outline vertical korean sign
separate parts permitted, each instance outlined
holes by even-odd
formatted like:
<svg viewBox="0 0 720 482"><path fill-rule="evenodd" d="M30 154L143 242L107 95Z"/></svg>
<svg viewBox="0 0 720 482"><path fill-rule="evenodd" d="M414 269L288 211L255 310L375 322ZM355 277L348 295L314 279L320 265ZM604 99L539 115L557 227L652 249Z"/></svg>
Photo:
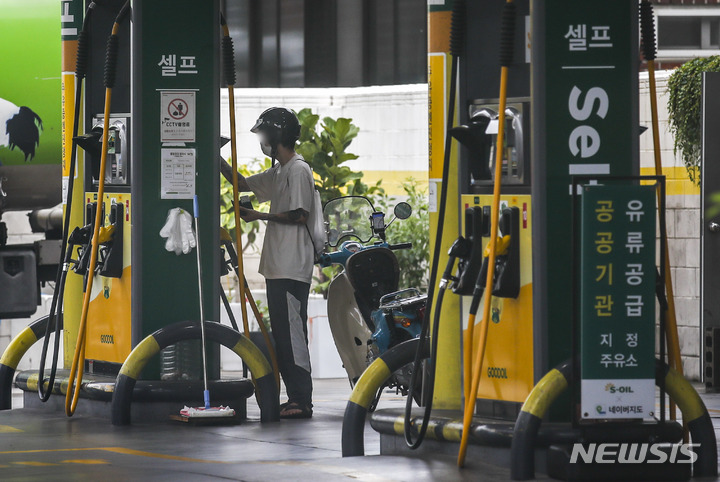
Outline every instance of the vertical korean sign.
<svg viewBox="0 0 720 482"><path fill-rule="evenodd" d="M584 186L582 195L581 260L581 415L586 419L648 418L653 416L655 404L655 258L655 186L613 185Z"/></svg>
<svg viewBox="0 0 720 482"><path fill-rule="evenodd" d="M539 312L547 327L547 369L556 366L570 356L570 321L573 315L566 295L572 288L572 279L563 261L571 248L571 177L578 175L600 175L629 176L638 174L637 66L637 3L623 0L546 0L535 5L544 5L544 17L533 17L534 29L544 32L543 38L533 42L533 98L544 98L544 105L533 106L533 130L543 142L532 142L541 149L534 157L534 186L541 186L543 193L532 192L542 200L534 205L535 225L545 227L547 244L534 254L546 264L536 271L549 288L547 295L547 310Z"/></svg>

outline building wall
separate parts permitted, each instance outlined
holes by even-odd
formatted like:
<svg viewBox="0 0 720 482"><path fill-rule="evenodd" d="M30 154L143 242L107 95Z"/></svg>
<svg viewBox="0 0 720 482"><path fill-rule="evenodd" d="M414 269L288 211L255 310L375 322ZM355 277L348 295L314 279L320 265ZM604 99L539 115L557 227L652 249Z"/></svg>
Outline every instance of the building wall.
<svg viewBox="0 0 720 482"><path fill-rule="evenodd" d="M700 189L688 179L682 159L673 153L673 139L669 129L668 112L667 108L668 100L667 81L672 71L658 71L656 75L658 94L658 111L661 153L663 172L667 180L667 209L666 216L669 251L682 358L686 376L696 380L701 378L700 295ZM640 124L649 128L640 138L641 174L655 174L654 163L653 142L651 128L650 96L647 72L640 75Z"/></svg>
<svg viewBox="0 0 720 482"><path fill-rule="evenodd" d="M235 95L238 141L238 159L241 164L262 156L256 135L249 132L256 119L265 109L275 106L283 106L298 111L307 107L322 118L327 116L351 118L361 130L348 149L360 157L348 163L350 168L364 172L366 182L374 182L382 178L385 188L397 193L399 186L395 181L403 181L406 174L427 182L428 149L427 130L427 84L410 84L412 85L317 89L313 88L297 89L235 89ZM221 131L224 136L229 136L229 111L227 90L221 92ZM229 143L221 152L226 157L230 157Z"/></svg>

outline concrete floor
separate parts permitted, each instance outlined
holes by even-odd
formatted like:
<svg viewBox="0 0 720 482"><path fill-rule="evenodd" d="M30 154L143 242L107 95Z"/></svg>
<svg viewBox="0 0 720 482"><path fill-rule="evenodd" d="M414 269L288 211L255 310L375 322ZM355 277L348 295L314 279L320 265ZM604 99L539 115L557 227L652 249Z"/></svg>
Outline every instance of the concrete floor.
<svg viewBox="0 0 720 482"><path fill-rule="evenodd" d="M315 380L314 417L310 420L289 420L263 425L259 423L259 411L253 398L248 400L248 422L232 426L193 426L179 422L163 421L120 427L112 426L108 419L86 416L78 409L74 417L68 418L62 413L26 408L0 412L0 480L98 481L133 480L183 481L187 480L300 481L358 480L379 481L468 480L508 480L509 470L471 460L466 469L459 472L453 456L412 457L379 455L379 435L368 426L366 432L366 457L342 459L340 449L342 418L350 389L346 379ZM403 406L404 400L391 393L384 395L381 407Z"/></svg>
<svg viewBox="0 0 720 482"><path fill-rule="evenodd" d="M416 457L379 455L379 436L368 425L365 436L367 457L342 458L340 444L342 418L350 389L345 379L315 380L315 416L310 420L288 420L262 426L259 422L259 411L253 399L248 400L248 422L232 426L199 426L167 421L134 424L127 427L113 427L107 418L90 417L79 411L70 419L62 413L26 408L0 412L0 480L98 481L133 480L184 481L223 480L268 481L272 480L299 481L361 480L366 481L484 480L509 480L509 470L483 461L478 457L468 457L467 468L457 470L454 455L426 454ZM720 394L702 394L719 433L720 429ZM380 408L398 407L404 404L401 398L389 393L383 397Z"/></svg>

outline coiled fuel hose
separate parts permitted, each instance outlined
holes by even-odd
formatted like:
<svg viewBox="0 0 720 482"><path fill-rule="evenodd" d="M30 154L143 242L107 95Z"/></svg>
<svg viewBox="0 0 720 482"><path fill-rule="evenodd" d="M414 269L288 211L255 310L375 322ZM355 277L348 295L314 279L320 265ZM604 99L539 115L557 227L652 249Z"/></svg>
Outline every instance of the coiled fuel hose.
<svg viewBox="0 0 720 482"><path fill-rule="evenodd" d="M258 313L244 275L244 268L241 223L239 204L238 172L237 165L237 142L234 87L236 77L235 70L233 41L229 33L229 29L222 13L220 20L223 32L222 47L223 66L228 91L230 124L232 180L233 190L233 201L235 225L235 237L237 249L237 267L241 309L244 333L246 337L250 338L246 298L253 304L253 311L257 317ZM261 319L257 318L259 325L269 353L278 389L280 384L278 363L275 349L270 339L267 329Z"/></svg>
<svg viewBox="0 0 720 482"><path fill-rule="evenodd" d="M470 392L465 394L465 405L461 441L457 462L459 468L464 466L471 423L473 418L480 379L482 375L483 360L486 347L496 260L502 171L502 164L504 153L505 113L507 97L508 69L513 59L513 49L516 15L515 6L512 0L507 0L502 16L500 47L500 60L501 68L497 141L495 151L495 166L493 196L491 208L491 228L489 242L489 254L487 275L480 335L477 351L473 350L472 382L470 388ZM472 304L475 308L475 314L471 310L468 320L468 332L466 350L473 344L473 331L477 309L482 291L478 286L482 283L478 281L475 287ZM466 360L465 370L468 370L469 356Z"/></svg>
<svg viewBox="0 0 720 482"><path fill-rule="evenodd" d="M447 120L439 209L439 217L434 246L426 309L420 336L420 342L414 358L411 379L405 408L404 427L405 442L410 449L417 449L422 444L427 428L433 403L437 346L442 301L447 282L443 281L439 289L437 303L433 304L433 295L437 281L438 267L442 251L443 229L443 217L446 211L452 139L450 133L454 120L458 62L464 48L466 7L465 0L454 0L451 20L450 53L452 58L450 86L448 103ZM428 336L432 337L429 366L431 371L425 393L426 397L423 421L416 440L412 440L411 416L413 396L421 369L423 347ZM448 260L449 272L452 272L453 256ZM430 331L430 320L432 312L433 326ZM443 275L444 280L449 279L450 275Z"/></svg>
<svg viewBox="0 0 720 482"><path fill-rule="evenodd" d="M85 358L85 345L87 321L90 299L98 256L99 234L102 218L101 204L104 198L105 179L104 175L107 158L109 125L111 108L112 90L115 83L119 43L118 32L120 24L127 15L130 7L130 1L127 0L119 12L113 24L111 35L108 39L104 74L105 96L102 145L101 158L99 172L97 199L98 205L96 209L90 248L91 250L89 267L87 273L87 281L84 294L77 340L69 377L65 403L65 411L67 416L72 416L77 406L82 380Z"/></svg>
<svg viewBox="0 0 720 482"><path fill-rule="evenodd" d="M42 402L46 402L51 395L56 376L59 350L60 334L62 327L62 319L64 292L67 274L71 259L72 245L68 246L69 231L72 207L77 151L77 144L73 141L70 157L66 207L62 234L61 251L65 255L60 261L57 272L54 292L42 347L38 378L38 396ZM75 95L73 110L73 129L72 138L77 137L79 126L79 119L83 80L86 76L88 59L87 30L91 15L95 7L95 2L91 1L87 8L78 38L75 73L76 77ZM54 341L50 375L46 390L44 382L44 373L49 343L50 332L54 329Z"/></svg>

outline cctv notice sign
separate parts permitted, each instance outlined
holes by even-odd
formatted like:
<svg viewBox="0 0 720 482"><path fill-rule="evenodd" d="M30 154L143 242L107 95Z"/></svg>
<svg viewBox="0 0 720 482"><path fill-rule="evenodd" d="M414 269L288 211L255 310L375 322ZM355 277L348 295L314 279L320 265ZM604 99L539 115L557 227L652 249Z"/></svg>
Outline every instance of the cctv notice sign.
<svg viewBox="0 0 720 482"><path fill-rule="evenodd" d="M655 283L656 185L609 184L609 185L584 185L581 197L581 294L580 308L581 364L581 418L586 419L653 418L655 409Z"/></svg>

